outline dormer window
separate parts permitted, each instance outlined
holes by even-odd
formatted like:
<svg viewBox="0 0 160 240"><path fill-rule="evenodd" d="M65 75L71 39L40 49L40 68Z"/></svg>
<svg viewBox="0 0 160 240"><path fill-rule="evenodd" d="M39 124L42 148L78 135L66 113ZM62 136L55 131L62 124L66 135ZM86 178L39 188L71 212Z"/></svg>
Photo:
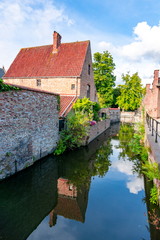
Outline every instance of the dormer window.
<svg viewBox="0 0 160 240"><path fill-rule="evenodd" d="M38 82L36 82L37 86L41 86L41 79L37 79L36 81Z"/></svg>
<svg viewBox="0 0 160 240"><path fill-rule="evenodd" d="M88 68L88 75L90 75L90 72L91 68L90 70L91 67L89 63Z"/></svg>

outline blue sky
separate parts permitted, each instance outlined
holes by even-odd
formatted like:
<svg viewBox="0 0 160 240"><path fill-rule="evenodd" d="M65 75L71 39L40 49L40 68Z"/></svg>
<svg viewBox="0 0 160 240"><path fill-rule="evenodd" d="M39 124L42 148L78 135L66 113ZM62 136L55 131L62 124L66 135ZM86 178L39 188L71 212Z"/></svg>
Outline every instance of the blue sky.
<svg viewBox="0 0 160 240"><path fill-rule="evenodd" d="M151 83L154 69L159 69L160 61L160 28L159 24L160 18L159 12L160 6L160 0L113 0L60 0L56 1L52 0L0 0L0 31L1 35L0 42L0 51L1 55L0 62L0 67L3 66L7 69L10 65L21 48L26 47L43 45L52 43L52 34L54 30L58 31L62 37L62 42L89 40L91 41L92 53L99 51L100 52L107 50L112 54L116 67L115 74L117 77L117 84L121 83L121 75L130 71L131 74L138 71L143 83Z"/></svg>

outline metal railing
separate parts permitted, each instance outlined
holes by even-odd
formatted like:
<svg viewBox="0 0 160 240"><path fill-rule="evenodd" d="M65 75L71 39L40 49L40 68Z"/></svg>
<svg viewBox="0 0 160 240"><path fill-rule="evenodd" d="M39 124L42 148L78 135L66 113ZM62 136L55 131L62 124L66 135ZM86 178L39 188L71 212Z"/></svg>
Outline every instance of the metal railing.
<svg viewBox="0 0 160 240"><path fill-rule="evenodd" d="M151 131L152 136L155 136L155 142L158 142L158 137L160 137L159 130L159 126L160 122L159 122L155 119L148 115L150 114L146 113L146 122L148 126L149 130L150 131Z"/></svg>

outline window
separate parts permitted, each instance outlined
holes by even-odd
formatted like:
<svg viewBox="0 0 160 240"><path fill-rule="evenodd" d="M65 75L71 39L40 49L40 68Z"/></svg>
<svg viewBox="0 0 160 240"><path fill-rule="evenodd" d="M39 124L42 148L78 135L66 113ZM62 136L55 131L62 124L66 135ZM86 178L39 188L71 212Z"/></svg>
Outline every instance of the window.
<svg viewBox="0 0 160 240"><path fill-rule="evenodd" d="M37 79L37 86L41 86L41 79Z"/></svg>
<svg viewBox="0 0 160 240"><path fill-rule="evenodd" d="M90 98L90 85L88 83L87 88L87 98L91 99Z"/></svg>
<svg viewBox="0 0 160 240"><path fill-rule="evenodd" d="M88 75L90 75L90 69L91 71L90 67L91 68L89 63L88 68Z"/></svg>
<svg viewBox="0 0 160 240"><path fill-rule="evenodd" d="M71 90L74 90L75 88L75 84L71 84Z"/></svg>

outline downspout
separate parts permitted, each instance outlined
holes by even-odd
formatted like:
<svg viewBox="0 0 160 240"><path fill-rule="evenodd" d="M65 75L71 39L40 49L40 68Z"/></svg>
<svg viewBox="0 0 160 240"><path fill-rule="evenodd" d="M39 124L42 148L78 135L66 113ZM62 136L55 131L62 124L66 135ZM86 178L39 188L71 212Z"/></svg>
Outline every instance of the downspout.
<svg viewBox="0 0 160 240"><path fill-rule="evenodd" d="M78 95L78 77L76 77L76 98Z"/></svg>

